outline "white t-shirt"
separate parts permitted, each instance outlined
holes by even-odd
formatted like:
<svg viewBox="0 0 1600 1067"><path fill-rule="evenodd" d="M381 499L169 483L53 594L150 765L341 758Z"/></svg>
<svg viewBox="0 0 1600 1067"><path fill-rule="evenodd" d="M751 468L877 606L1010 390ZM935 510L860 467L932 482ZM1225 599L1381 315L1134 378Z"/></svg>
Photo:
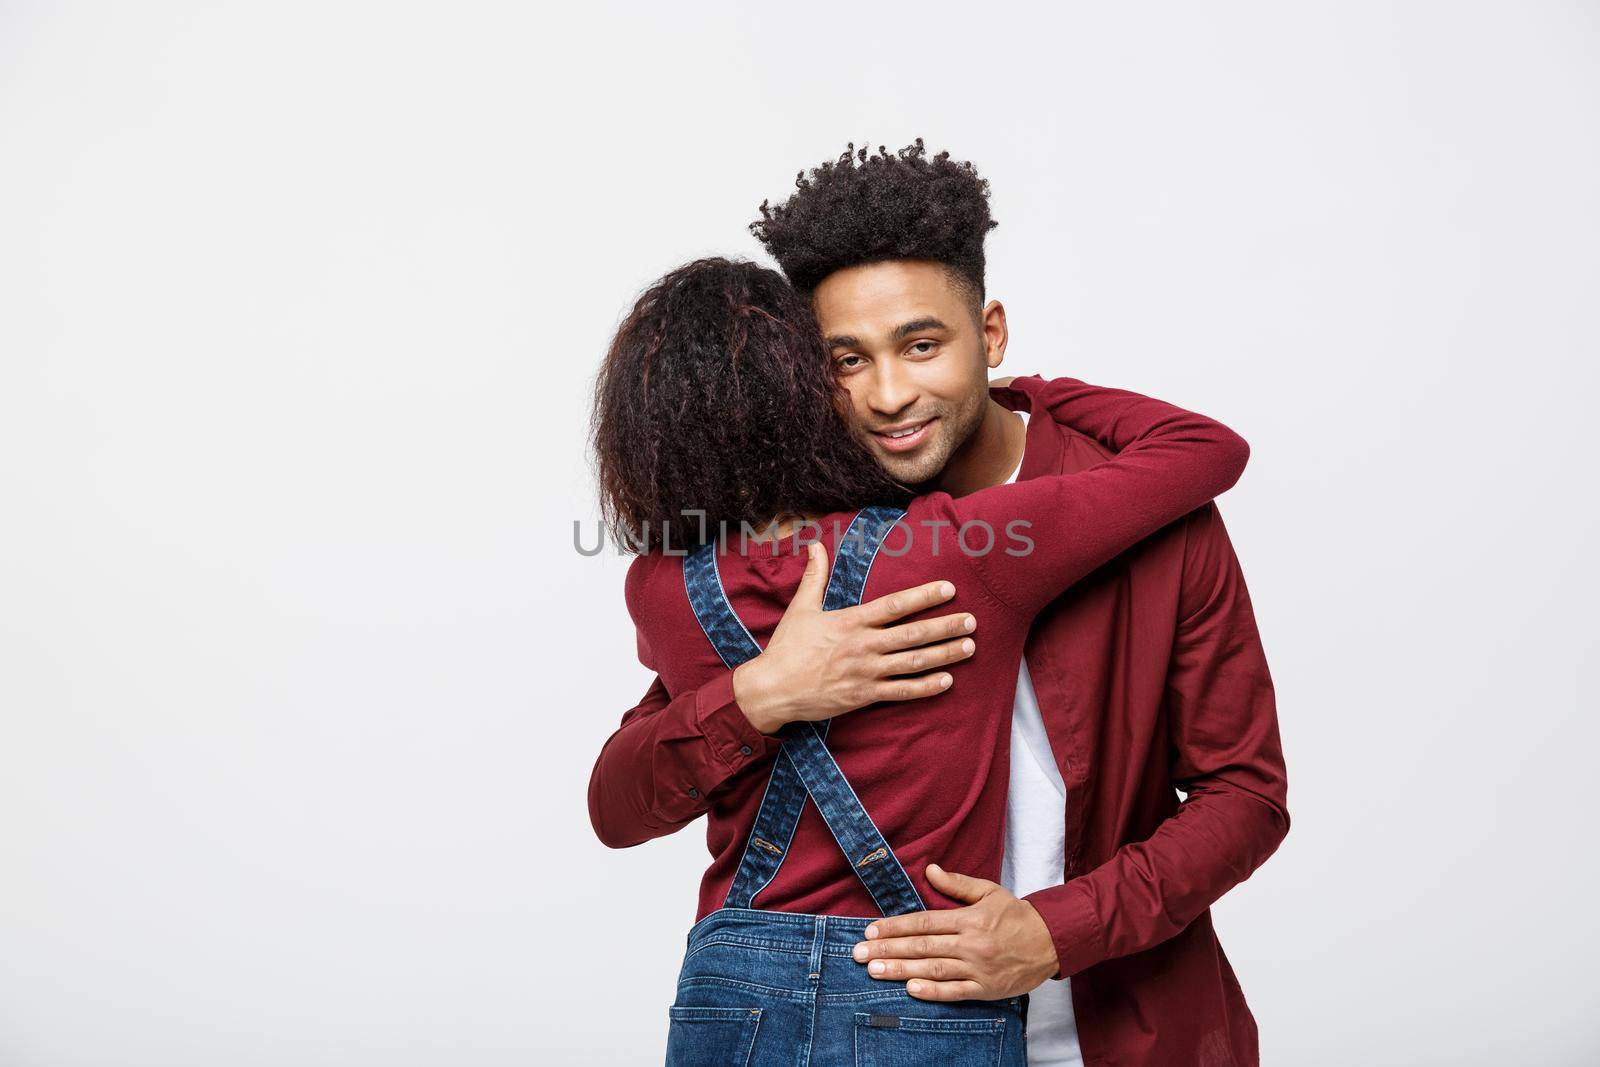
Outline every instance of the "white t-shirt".
<svg viewBox="0 0 1600 1067"><path fill-rule="evenodd" d="M1005 836L1001 883L1019 897L1062 883L1064 867L1064 827L1066 790L1051 749L1025 659L1021 662L1013 710ZM1030 994L1027 1028L1027 1061L1030 1067L1082 1067L1069 979L1048 980ZM1015 482L1021 462L1007 482Z"/></svg>

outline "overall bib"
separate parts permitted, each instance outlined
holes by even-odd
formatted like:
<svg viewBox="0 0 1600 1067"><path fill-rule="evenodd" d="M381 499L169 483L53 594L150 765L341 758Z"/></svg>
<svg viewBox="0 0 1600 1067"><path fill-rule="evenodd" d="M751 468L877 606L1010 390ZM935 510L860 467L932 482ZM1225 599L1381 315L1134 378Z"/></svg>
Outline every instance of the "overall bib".
<svg viewBox="0 0 1600 1067"><path fill-rule="evenodd" d="M1025 1067L1026 995L997 1001L925 1002L908 996L903 982L873 979L850 954L873 919L761 910L754 900L779 872L808 796L884 916L924 910L923 902L894 852L870 818L826 746L828 721L787 723L753 829L723 906L696 923L689 933L669 1026L666 1067L978 1067ZM761 650L734 612L720 583L714 542L684 557L685 583L691 605L708 638L730 670ZM857 514L839 544L823 601L824 611L858 604L877 549L904 511L870 506Z"/></svg>

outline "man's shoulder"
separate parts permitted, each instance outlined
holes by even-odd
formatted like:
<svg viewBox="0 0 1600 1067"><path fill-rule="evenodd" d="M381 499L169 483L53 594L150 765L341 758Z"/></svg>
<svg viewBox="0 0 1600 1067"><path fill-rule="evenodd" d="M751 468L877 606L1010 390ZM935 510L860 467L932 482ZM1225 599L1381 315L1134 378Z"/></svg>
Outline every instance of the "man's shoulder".
<svg viewBox="0 0 1600 1067"><path fill-rule="evenodd" d="M1115 453L1093 437L1050 417L1033 411L1037 393L1050 383L1037 374L1019 377L1002 379L991 384L990 396L1004 407L1027 414L1027 450L1040 456L1044 464L1025 462L1019 479L1062 473L1076 473L1112 457ZM1058 456L1059 464L1050 461Z"/></svg>

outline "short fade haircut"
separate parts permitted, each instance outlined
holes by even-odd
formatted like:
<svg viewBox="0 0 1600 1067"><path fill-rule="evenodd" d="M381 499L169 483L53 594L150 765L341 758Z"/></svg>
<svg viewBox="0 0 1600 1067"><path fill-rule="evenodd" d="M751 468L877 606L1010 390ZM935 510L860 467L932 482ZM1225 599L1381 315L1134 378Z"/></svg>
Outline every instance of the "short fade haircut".
<svg viewBox="0 0 1600 1067"><path fill-rule="evenodd" d="M923 260L937 262L951 270L980 308L984 297L984 237L998 224L990 217L988 184L970 162L953 161L947 151L928 158L923 139L892 154L881 145L876 155L851 143L840 156L796 176L796 191L781 205L760 204L761 217L749 226L795 287L808 295L830 274L849 267L891 260Z"/></svg>

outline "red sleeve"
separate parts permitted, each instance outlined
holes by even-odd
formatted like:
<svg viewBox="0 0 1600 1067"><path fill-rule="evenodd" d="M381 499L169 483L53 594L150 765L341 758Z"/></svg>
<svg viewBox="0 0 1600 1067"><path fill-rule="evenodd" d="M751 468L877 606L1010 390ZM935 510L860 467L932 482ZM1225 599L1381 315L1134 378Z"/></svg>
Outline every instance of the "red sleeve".
<svg viewBox="0 0 1600 1067"><path fill-rule="evenodd" d="M967 553L994 597L1032 617L1072 583L1169 523L1173 523L1234 485L1245 467L1249 451L1245 440L1217 421L1137 393L1061 378L1046 382L1030 377L1012 385L1031 394L1034 417L1049 416L1098 439L1119 453L1088 469L993 487L954 500L941 494L933 499L933 511L945 513L954 527L955 550ZM925 533L912 525L912 537Z"/></svg>
<svg viewBox="0 0 1600 1067"><path fill-rule="evenodd" d="M1187 519L1181 613L1165 692L1174 785L1188 797L1148 840L1124 845L1105 863L1079 878L1027 896L1051 930L1063 975L1070 976L1104 960L1142 951L1180 932L1227 891L1246 878L1274 852L1288 831L1286 771L1279 736L1274 691L1242 572L1216 506L1208 505Z"/></svg>
<svg viewBox="0 0 1600 1067"><path fill-rule="evenodd" d="M748 766L777 751L781 741L758 732L734 699L731 671L724 671L705 686L671 697L658 676L641 702L623 715L620 726L605 743L592 772L587 796L591 821L599 840L610 848L627 847L675 832L705 812L725 784ZM647 646L640 640L641 659L649 667Z"/></svg>

